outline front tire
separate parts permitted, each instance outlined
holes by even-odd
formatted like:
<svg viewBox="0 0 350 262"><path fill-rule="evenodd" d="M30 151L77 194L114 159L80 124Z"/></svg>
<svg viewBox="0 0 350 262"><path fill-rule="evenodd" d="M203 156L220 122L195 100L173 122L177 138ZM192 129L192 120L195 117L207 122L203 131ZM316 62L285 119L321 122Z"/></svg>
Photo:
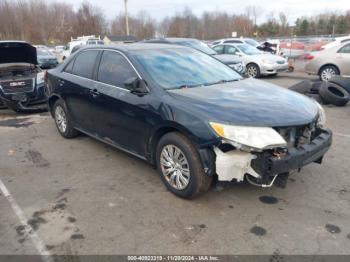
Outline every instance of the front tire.
<svg viewBox="0 0 350 262"><path fill-rule="evenodd" d="M163 182L169 191L178 196L184 198L193 198L204 192L207 192L212 182L213 177L205 174L199 154L191 141L186 137L180 133L176 132L172 132L164 135L160 140L157 146L156 158L158 171Z"/></svg>
<svg viewBox="0 0 350 262"><path fill-rule="evenodd" d="M76 137L79 133L78 131L73 128L71 117L70 117L66 106L63 100L58 100L54 103L53 110L53 114L55 121L57 129L61 135L65 138L72 138Z"/></svg>
<svg viewBox="0 0 350 262"><path fill-rule="evenodd" d="M260 78L261 75L259 66L255 64L248 64L246 68L247 70L247 76L251 78Z"/></svg>

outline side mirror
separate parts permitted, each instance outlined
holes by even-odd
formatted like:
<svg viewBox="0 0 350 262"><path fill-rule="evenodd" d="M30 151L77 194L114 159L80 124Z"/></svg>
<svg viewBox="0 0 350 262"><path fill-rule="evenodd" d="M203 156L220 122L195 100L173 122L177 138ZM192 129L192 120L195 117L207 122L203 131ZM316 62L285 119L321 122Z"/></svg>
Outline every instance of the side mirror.
<svg viewBox="0 0 350 262"><path fill-rule="evenodd" d="M127 79L124 83L125 88L126 88L131 91L131 93L139 95L141 95L141 96L146 94L149 93L149 90L146 83L143 79L139 79L138 77L134 77Z"/></svg>

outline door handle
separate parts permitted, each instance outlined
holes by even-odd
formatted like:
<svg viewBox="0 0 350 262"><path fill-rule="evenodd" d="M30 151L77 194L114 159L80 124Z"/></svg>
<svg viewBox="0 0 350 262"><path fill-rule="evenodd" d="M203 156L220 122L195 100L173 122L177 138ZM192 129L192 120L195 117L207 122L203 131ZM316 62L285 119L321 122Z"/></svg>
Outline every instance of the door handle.
<svg viewBox="0 0 350 262"><path fill-rule="evenodd" d="M94 90L90 90L90 94L91 94L93 98L97 98L100 94L100 91L99 93L97 89L92 89Z"/></svg>

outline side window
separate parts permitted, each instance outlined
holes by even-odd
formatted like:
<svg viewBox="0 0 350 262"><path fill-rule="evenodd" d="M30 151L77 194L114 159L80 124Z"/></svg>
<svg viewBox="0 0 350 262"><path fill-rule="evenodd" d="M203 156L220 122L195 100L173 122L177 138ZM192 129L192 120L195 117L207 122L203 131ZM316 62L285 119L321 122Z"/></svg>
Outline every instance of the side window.
<svg viewBox="0 0 350 262"><path fill-rule="evenodd" d="M95 50L89 50L78 54L75 60L73 68L72 73L79 76L87 78L92 78L95 61L99 51Z"/></svg>
<svg viewBox="0 0 350 262"><path fill-rule="evenodd" d="M74 64L74 60L76 59L72 59L65 68L64 71L68 73L72 73L73 66Z"/></svg>
<svg viewBox="0 0 350 262"><path fill-rule="evenodd" d="M344 46L337 52L340 53L350 53L350 44L348 44Z"/></svg>
<svg viewBox="0 0 350 262"><path fill-rule="evenodd" d="M127 79L138 76L127 60L120 54L116 52L108 51L104 51L101 60L98 72L98 81L115 86L124 88L124 84Z"/></svg>
<svg viewBox="0 0 350 262"><path fill-rule="evenodd" d="M223 54L224 52L224 46L222 45L218 45L220 46L216 46L212 48L219 54Z"/></svg>
<svg viewBox="0 0 350 262"><path fill-rule="evenodd" d="M235 55L237 51L237 49L233 46L228 46L227 44L225 51L226 55L227 54Z"/></svg>

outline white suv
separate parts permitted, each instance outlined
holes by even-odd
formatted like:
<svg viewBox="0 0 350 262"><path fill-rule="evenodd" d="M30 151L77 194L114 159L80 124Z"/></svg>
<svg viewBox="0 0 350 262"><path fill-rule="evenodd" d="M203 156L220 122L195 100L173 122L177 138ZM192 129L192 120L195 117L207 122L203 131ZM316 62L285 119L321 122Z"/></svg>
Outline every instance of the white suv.
<svg viewBox="0 0 350 262"><path fill-rule="evenodd" d="M225 38L227 39L223 39L212 42L212 46L218 45L221 44L246 44L250 45L254 47L256 47L260 45L260 43L253 39L249 38Z"/></svg>

